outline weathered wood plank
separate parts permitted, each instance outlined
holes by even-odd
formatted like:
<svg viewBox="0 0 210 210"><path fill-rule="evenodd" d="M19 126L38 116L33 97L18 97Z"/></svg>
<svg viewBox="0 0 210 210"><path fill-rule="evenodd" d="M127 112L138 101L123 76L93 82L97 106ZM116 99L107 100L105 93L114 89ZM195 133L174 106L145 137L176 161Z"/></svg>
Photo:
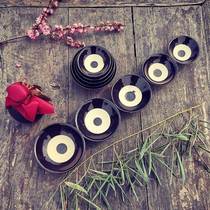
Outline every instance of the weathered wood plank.
<svg viewBox="0 0 210 210"><path fill-rule="evenodd" d="M163 0L70 0L63 0L60 4L61 7L95 7L120 6L160 6L181 5L186 5L201 4L206 0L167 0L169 1ZM20 0L22 1L16 0L1 0L0 7L11 6L47 6L49 1L47 0Z"/></svg>
<svg viewBox="0 0 210 210"><path fill-rule="evenodd" d="M210 22L209 24L210 16L210 2L209 0L205 2L206 3L202 5L203 19L204 28L205 32L206 46L205 50L206 49L207 59L208 63L207 61L207 69L209 69L210 61L210 52L209 54L210 50ZM210 71L206 71L208 72L208 79L209 89L210 87Z"/></svg>
<svg viewBox="0 0 210 210"><path fill-rule="evenodd" d="M134 43L133 36L132 19L131 8L87 8L85 9L69 9L69 23L71 24L79 21L85 24L96 24L104 20L117 20L121 22L126 25L125 31L119 34L106 34L87 35L84 39L87 45L95 44L103 46L108 49L116 60L117 64L117 73L113 81L108 86L98 90L92 90L88 91L84 89L78 87L72 80L70 77L70 100L69 107L70 113L74 113L78 108L81 105L88 99L95 97L105 97L110 98L110 93L111 87L117 79L126 74L134 72L136 68L136 65L134 53ZM87 155L88 156L110 144L110 142L113 142L126 136L131 133L133 133L141 128L140 113L136 113L135 115L122 115L122 122L118 130L114 136L109 140L100 144L90 144L88 148ZM131 201L136 209L147 209L146 196L145 189L140 189L140 202L135 202L134 196L130 196ZM132 209L128 204L123 207L121 204L121 201L113 198L111 204L113 207L113 209ZM120 151L131 148L136 144L135 140L118 146L115 150ZM114 152L109 150L100 155L97 158L98 163L102 160L110 160L110 155ZM69 49L69 59L72 59L76 50ZM70 114L70 120L71 122L74 116Z"/></svg>
<svg viewBox="0 0 210 210"><path fill-rule="evenodd" d="M41 129L54 122L66 122L68 115L68 94L69 90L68 79L68 69L66 65L68 64L68 48L60 44L51 42L51 41L42 39L34 42L25 40L20 42L9 44L1 47L0 52L1 61L0 70L0 105L1 109L0 120L0 139L1 143L0 152L1 156L0 167L0 209L8 210L25 209L41 209L42 204L46 201L50 192L54 191L61 177L57 175L46 173L39 167L34 157L33 150L34 138ZM31 84L38 84L43 87L44 91L51 96L56 107L56 114L51 116L43 117L38 123L31 125L21 125L10 118L4 107L5 90L7 85L20 79L26 77ZM24 34L26 29L31 26L41 9L17 8L11 8L9 9L0 9L0 40L10 37ZM59 23L68 24L68 9L59 9L58 16L51 19L54 24ZM61 87L58 89L54 89L49 85L53 82ZM22 67L18 69L15 66L16 63L21 63Z"/></svg>
<svg viewBox="0 0 210 210"><path fill-rule="evenodd" d="M181 34L187 34L193 37L198 41L200 48L200 57L194 63L181 67L175 79L169 84L160 88L155 88L153 97L150 103L142 112L142 119L143 127L147 126L164 119L178 111L191 106L205 101L209 103L209 95L207 75L207 53L205 49L205 40L201 7L199 6L186 6L188 7L150 8L134 8L135 36L137 61L139 68L147 57L153 53L162 52L166 52L167 45L171 39ZM208 188L210 181L207 173L202 170L191 161L186 163L187 173L187 182L183 186L179 181L175 181L170 187L168 178L164 171L160 170L160 176L163 181L163 186L158 186L153 181L147 187L149 209L173 210L196 209L209 209L210 205L208 195ZM209 119L209 104L202 105L203 119Z"/></svg>

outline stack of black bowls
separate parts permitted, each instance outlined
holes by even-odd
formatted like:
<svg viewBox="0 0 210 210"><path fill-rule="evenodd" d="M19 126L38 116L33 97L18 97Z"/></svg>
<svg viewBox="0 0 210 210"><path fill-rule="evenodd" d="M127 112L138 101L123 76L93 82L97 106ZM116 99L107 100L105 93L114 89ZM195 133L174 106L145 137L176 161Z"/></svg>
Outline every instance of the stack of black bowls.
<svg viewBox="0 0 210 210"><path fill-rule="evenodd" d="M86 46L77 52L72 61L71 66L71 73L75 81L81 86L85 88L91 89L100 88L106 85L111 82L115 75L116 71L116 64L114 59L110 52L105 49L105 48L98 46Z"/></svg>

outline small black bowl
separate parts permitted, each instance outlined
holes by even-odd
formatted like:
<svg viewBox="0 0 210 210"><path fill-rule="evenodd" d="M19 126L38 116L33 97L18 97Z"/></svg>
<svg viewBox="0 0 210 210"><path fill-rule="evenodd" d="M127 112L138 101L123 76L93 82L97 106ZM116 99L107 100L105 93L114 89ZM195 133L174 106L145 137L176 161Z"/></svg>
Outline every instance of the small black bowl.
<svg viewBox="0 0 210 210"><path fill-rule="evenodd" d="M135 75L131 74L133 75L126 75L121 78L116 82L112 88L111 95L112 95L112 99L114 103L121 111L130 113L138 111L147 105L151 97L152 93L151 87L149 83L142 77Z"/></svg>
<svg viewBox="0 0 210 210"><path fill-rule="evenodd" d="M21 123L29 123L27 124L34 123L26 119L17 111L12 107L11 107L7 109L12 118L13 118L17 121ZM39 114L40 115L36 115L36 118L34 122L36 122L40 119L41 119L43 115Z"/></svg>
<svg viewBox="0 0 210 210"><path fill-rule="evenodd" d="M146 80L151 84L156 85L162 85L168 83L175 77L178 66L168 55L160 53L159 54L155 54L149 57L144 63L141 71Z"/></svg>
<svg viewBox="0 0 210 210"><path fill-rule="evenodd" d="M76 61L77 61L77 65L80 71L85 75L91 77L96 77L104 75L110 68L112 61L113 58L110 52L104 48L100 46L93 45L91 46L87 46L82 49L78 54Z"/></svg>
<svg viewBox="0 0 210 210"><path fill-rule="evenodd" d="M99 142L104 140L107 139L113 135L113 134L117 129L120 123L121 119L119 111L115 105L110 101L106 99L102 98L95 98L90 100L80 107L76 114L75 119L76 126L81 132L86 140L87 140L95 142Z"/></svg>
<svg viewBox="0 0 210 210"><path fill-rule="evenodd" d="M198 56L199 54L199 47L197 42L192 38L188 36L179 36L171 41L168 46L168 51L170 56L177 62L181 64L187 64L194 61Z"/></svg>
<svg viewBox="0 0 210 210"><path fill-rule="evenodd" d="M72 169L79 163L83 156L85 151L85 142L81 134L77 129L72 126L68 124L57 123L49 126L42 130L38 135L36 139L34 147L34 151L36 159L41 167L50 172L55 173L63 173L68 171Z"/></svg>

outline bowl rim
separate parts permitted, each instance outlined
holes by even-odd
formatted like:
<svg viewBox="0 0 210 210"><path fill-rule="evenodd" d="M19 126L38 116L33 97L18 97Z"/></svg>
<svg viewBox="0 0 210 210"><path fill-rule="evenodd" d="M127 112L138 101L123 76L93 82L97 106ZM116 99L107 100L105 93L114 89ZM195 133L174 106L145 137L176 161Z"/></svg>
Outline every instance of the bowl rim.
<svg viewBox="0 0 210 210"><path fill-rule="evenodd" d="M174 38L169 41L167 49L168 51L169 56L176 62L180 64L188 64L194 62L198 57L200 53L200 49L197 41L193 37L186 35L181 35L179 36L178 36ZM172 43L175 39L179 38L180 37L184 37L192 39L197 45L198 47L198 51L196 56L194 60L190 60L182 61L176 59L171 53L170 47Z"/></svg>
<svg viewBox="0 0 210 210"><path fill-rule="evenodd" d="M117 69L116 64L117 63L113 62L113 65L109 72L106 72L109 74L102 76L104 77L98 78L88 78L82 77L84 76L79 73L81 72L78 72L76 68L71 64L70 68L71 72L71 74L74 74L76 76L82 81L86 82L90 84L93 83L93 84L97 81L103 82L104 81L111 76Z"/></svg>
<svg viewBox="0 0 210 210"><path fill-rule="evenodd" d="M121 115L119 110L115 103L114 103L110 100L106 98L102 97L94 97L92 98L87 100L86 103L84 103L80 106L76 112L74 120L76 125L76 127L82 134L85 140L92 142L99 142L97 143L105 141L109 139L116 133L117 129L121 124ZM112 106L115 110L119 118L118 124L116 129L111 134L109 137L103 139L97 140L90 138L87 137L80 131L79 126L77 122L79 112L83 106L89 103L93 100L96 100L94 99L98 100L98 99L106 101L106 102Z"/></svg>
<svg viewBox="0 0 210 210"><path fill-rule="evenodd" d="M145 83L147 83L150 91L150 97L149 102L150 100L151 99L153 95L152 88L150 84L144 77L137 74L127 74L125 75L124 75L117 80L113 85L111 89L111 97L113 102L117 108L121 111L125 113L136 113L138 112L148 105L148 103L142 108L141 109L133 110L128 110L124 109L116 104L115 101L113 94L114 87L117 83L120 80L125 77L130 76L137 76L139 78L144 79Z"/></svg>
<svg viewBox="0 0 210 210"><path fill-rule="evenodd" d="M140 71L143 75L143 76L147 81L148 82L152 85L161 86L159 85L164 85L168 83L174 79L178 70L178 65L177 63L169 54L165 53L154 53L147 57L143 63L142 67L141 67ZM162 81L163 82L156 82L152 80L149 79L146 75L144 69L146 64L151 57L155 57L153 56L167 56L167 58L174 66L175 67L174 72L171 77L171 78L166 80L166 82Z"/></svg>
<svg viewBox="0 0 210 210"><path fill-rule="evenodd" d="M83 73L84 75L89 76L91 75L92 78L96 77L97 78L99 76L103 75L108 71L106 70L104 74L104 72L100 73L93 74L89 74L84 71L81 71L80 68L79 63L78 65L78 60L82 52L85 48L88 48L95 47L103 49L107 54L110 59L110 64L108 69L109 69L111 64L111 60L112 60L116 61L115 60L113 56L109 50L102 46L98 45L88 45L84 47L78 52L76 60L76 63L78 67L79 71Z"/></svg>
<svg viewBox="0 0 210 210"><path fill-rule="evenodd" d="M75 127L72 125L68 123L53 123L45 127L40 131L38 133L35 137L34 140L35 138L34 147L34 154L35 158L38 163L39 166L41 166L41 168L51 173L53 173L60 174L65 173L73 169L81 162L84 157L86 150L86 144L83 136L79 130ZM74 166L73 166L67 170L63 171L55 171L48 168L44 166L43 165L38 158L37 155L36 149L39 137L43 130L49 127L50 126L55 125L57 124L64 125L69 127L73 129L74 131L78 132L81 137L82 141L83 149L81 156Z"/></svg>

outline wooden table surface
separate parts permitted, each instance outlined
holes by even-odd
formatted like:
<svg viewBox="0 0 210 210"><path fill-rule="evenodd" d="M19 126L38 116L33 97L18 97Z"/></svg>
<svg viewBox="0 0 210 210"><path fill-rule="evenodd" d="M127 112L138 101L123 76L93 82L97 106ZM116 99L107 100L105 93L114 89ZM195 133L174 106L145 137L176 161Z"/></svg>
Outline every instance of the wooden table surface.
<svg viewBox="0 0 210 210"><path fill-rule="evenodd" d="M86 157L93 153L97 150L120 138L161 120L180 110L197 104L203 101L209 102L202 107L204 119L210 119L210 104L209 100L210 76L209 62L210 44L210 1L206 0L100 0L65 0L60 3L60 7L50 19L51 24L61 24L65 25L80 22L85 24L96 23L105 20L118 20L126 25L124 32L119 34L97 35L89 35L84 38L87 44L97 44L106 47L114 56L117 62L117 74L110 85L99 90L88 91L78 87L73 81L69 73L69 63L77 50L71 49L64 45L42 38L36 41L25 40L5 45L0 47L0 176L0 210L40 210L42 205L48 200L50 195L56 188L62 177L58 175L49 174L39 167L34 157L33 151L34 137L41 129L54 122L73 122L75 112L79 106L92 97L110 97L110 89L112 84L123 75L131 73L138 73L143 62L149 55L159 52L167 52L167 45L171 39L182 34L190 35L198 41L200 48L200 56L194 63L182 66L175 79L170 83L163 87L155 89L151 102L141 112L131 115L123 115L122 124L113 138L104 143L88 147ZM166 180L161 187L152 182L139 190L140 202L133 201L136 210L210 210L210 198L209 194L210 180L205 173L192 165L188 168L187 180L184 186L180 183L175 181L171 186ZM39 84L52 99L56 107L56 115L43 117L39 122L32 125L21 124L12 120L4 107L5 91L7 85L24 77L28 78L30 83ZM49 4L47 0L0 0L0 40L21 35L30 27L45 5ZM130 207L115 201L114 209L130 210ZM16 63L22 63L22 68L15 68ZM48 210L57 210L57 207L52 205ZM130 144L122 144L121 147L127 148ZM167 175L160 171L163 180ZM57 85L55 89L51 84Z"/></svg>

